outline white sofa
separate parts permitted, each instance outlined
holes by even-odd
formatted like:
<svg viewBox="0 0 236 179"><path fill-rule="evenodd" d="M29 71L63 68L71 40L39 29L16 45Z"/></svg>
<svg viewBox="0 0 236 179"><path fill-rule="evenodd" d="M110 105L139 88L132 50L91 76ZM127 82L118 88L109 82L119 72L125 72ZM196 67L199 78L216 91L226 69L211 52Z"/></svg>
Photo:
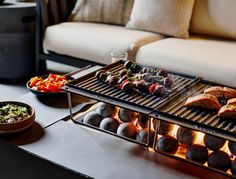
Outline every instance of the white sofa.
<svg viewBox="0 0 236 179"><path fill-rule="evenodd" d="M163 68L171 71L203 77L204 79L220 83L231 86L236 87L236 41L231 39L236 39L236 23L235 19L236 14L235 10L236 4L236 0L196 0L190 27L190 39L181 39L169 37L154 33L144 31L130 30L122 26L109 25L105 24L78 22L66 22L51 26L47 28L44 39L44 53L54 52L58 54L66 55L106 64L111 63L110 52L116 50L129 51L129 58L132 58L142 65ZM222 37L228 37L224 40Z"/></svg>

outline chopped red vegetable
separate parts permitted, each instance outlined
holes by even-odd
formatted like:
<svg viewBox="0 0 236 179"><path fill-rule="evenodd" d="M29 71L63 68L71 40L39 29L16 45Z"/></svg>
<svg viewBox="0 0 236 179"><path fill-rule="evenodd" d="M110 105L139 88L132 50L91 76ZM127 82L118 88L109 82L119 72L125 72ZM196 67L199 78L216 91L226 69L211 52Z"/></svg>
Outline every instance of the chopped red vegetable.
<svg viewBox="0 0 236 179"><path fill-rule="evenodd" d="M45 79L36 76L36 77L31 78L29 85L33 90L36 90L42 92L61 92L60 88L65 85L68 81L65 76L53 74L54 73L50 73L48 77Z"/></svg>

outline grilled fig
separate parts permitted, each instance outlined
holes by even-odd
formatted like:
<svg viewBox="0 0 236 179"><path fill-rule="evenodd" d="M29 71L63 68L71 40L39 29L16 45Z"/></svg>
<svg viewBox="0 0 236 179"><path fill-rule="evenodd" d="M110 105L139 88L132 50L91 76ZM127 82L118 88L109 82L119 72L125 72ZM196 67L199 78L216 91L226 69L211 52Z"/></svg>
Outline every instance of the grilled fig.
<svg viewBox="0 0 236 179"><path fill-rule="evenodd" d="M124 92L129 94L133 92L134 88L134 84L131 82L127 80L126 80L122 82L120 86L121 90L125 91Z"/></svg>
<svg viewBox="0 0 236 179"><path fill-rule="evenodd" d="M106 81L109 85L114 86L118 84L118 80L119 80L117 76L108 76L110 77L106 79L108 80Z"/></svg>
<svg viewBox="0 0 236 179"><path fill-rule="evenodd" d="M160 76L165 77L169 76L168 75L168 72L166 70L160 69L157 74Z"/></svg>
<svg viewBox="0 0 236 179"><path fill-rule="evenodd" d="M164 79L164 86L167 88L171 88L172 87L174 83L172 79L173 78L167 77L165 78Z"/></svg>
<svg viewBox="0 0 236 179"><path fill-rule="evenodd" d="M166 91L165 87L162 85L158 85L155 89L152 94L158 97L162 97L161 96L165 95Z"/></svg>
<svg viewBox="0 0 236 179"><path fill-rule="evenodd" d="M133 63L130 68L131 72L134 73L139 73L141 71L142 67L136 63Z"/></svg>
<svg viewBox="0 0 236 179"><path fill-rule="evenodd" d="M124 63L124 67L127 69L130 69L133 63L132 61L127 61Z"/></svg>
<svg viewBox="0 0 236 179"><path fill-rule="evenodd" d="M125 69L124 69L120 71L119 74L121 78L127 74L129 72Z"/></svg>
<svg viewBox="0 0 236 179"><path fill-rule="evenodd" d="M141 92L148 93L149 91L149 87L148 83L143 80L141 80L136 83L135 84L135 88Z"/></svg>

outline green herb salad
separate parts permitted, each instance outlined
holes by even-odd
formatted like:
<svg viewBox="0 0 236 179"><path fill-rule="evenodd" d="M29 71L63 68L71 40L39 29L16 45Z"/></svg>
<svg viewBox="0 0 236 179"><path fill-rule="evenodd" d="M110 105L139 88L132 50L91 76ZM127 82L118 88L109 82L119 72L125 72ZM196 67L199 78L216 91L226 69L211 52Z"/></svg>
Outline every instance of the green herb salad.
<svg viewBox="0 0 236 179"><path fill-rule="evenodd" d="M28 107L21 106L14 104L7 104L5 105L0 107L0 123L5 124L3 123L7 124L17 122L29 117L30 115L30 111L26 108Z"/></svg>

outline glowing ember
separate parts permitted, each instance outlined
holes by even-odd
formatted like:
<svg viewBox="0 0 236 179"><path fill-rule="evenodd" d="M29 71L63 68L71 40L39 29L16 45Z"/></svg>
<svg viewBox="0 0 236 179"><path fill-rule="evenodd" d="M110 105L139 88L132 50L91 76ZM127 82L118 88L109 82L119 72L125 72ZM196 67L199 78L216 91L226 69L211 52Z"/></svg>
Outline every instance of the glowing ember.
<svg viewBox="0 0 236 179"><path fill-rule="evenodd" d="M201 145L205 145L203 143L203 138L205 134L201 132L197 132L196 139L194 143Z"/></svg>
<svg viewBox="0 0 236 179"><path fill-rule="evenodd" d="M179 127L178 125L174 125L173 129L170 134L171 136L176 137L177 131Z"/></svg>

